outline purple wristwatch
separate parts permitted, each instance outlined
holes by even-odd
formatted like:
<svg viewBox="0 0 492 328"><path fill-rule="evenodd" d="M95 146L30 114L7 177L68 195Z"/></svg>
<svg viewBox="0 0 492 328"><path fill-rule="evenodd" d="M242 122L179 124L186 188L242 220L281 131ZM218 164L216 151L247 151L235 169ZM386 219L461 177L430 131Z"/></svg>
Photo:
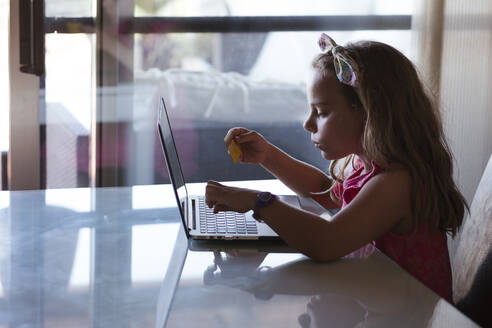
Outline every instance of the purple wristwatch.
<svg viewBox="0 0 492 328"><path fill-rule="evenodd" d="M278 200L278 196L273 194L269 192L261 192L257 194L257 195L255 203L255 206L253 210L253 217L257 220L261 222L262 222L261 218L259 216L259 212L258 214L259 209L266 207L273 203L277 198Z"/></svg>

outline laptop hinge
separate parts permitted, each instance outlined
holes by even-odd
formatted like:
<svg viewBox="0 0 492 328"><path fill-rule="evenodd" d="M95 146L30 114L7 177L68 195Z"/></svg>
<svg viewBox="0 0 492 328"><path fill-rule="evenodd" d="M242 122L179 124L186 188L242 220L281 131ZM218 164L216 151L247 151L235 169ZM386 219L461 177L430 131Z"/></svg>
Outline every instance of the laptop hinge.
<svg viewBox="0 0 492 328"><path fill-rule="evenodd" d="M185 200L187 201L183 201L182 204L183 205L185 205L185 216L186 226L185 228L189 230L187 231L191 231L189 219L189 212L188 207L189 209L189 204L190 200L188 199Z"/></svg>
<svg viewBox="0 0 492 328"><path fill-rule="evenodd" d="M192 215L191 215L193 226L192 224L193 230L196 230L196 200L194 199L191 200L192 204Z"/></svg>

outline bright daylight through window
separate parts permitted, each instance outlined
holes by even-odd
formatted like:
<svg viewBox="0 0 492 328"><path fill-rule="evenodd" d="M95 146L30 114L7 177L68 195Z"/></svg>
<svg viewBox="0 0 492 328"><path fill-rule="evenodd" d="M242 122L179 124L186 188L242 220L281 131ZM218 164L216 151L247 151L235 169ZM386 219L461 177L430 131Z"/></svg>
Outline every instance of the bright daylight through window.
<svg viewBox="0 0 492 328"><path fill-rule="evenodd" d="M254 179L270 178L261 168L233 166L226 153L213 151L231 126L245 126L257 130L292 155L325 169L326 163L312 147L297 147L293 142L310 144L301 123L306 115L305 80L310 60L318 51L317 38L321 32L327 32L342 44L353 40L372 39L388 43L410 56L410 22L413 1L397 2L386 0L303 1L289 0L250 1L234 0L134 0L133 12L118 1L101 9L114 22L98 30L96 2L46 0L46 20L63 17L67 22L65 32L48 31L46 35L45 119L46 129L46 166L46 187L84 187L90 184L91 174L100 176L93 181L108 181L106 185L143 185L169 183L155 128L156 97L164 95L176 132L175 137L186 177L190 181ZM93 131L117 131L109 137L106 133L95 141ZM86 18L86 26L70 22L71 17ZM375 23L371 17L389 17L386 23ZM126 23L122 10L130 10L131 24ZM319 26L308 25L312 16L320 22ZM240 29L244 21L251 27ZM280 20L265 19L266 15ZM360 21L366 22L359 28Z"/></svg>

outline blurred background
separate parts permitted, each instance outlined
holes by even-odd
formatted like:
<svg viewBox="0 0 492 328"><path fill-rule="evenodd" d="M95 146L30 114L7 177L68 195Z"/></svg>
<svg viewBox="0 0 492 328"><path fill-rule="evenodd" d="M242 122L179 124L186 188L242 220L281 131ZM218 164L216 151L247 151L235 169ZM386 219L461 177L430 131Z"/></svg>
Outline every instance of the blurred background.
<svg viewBox="0 0 492 328"><path fill-rule="evenodd" d="M39 140L39 188L55 188L101 186L127 186L169 182L156 130L157 99L162 96L166 99L185 175L188 181L261 179L272 177L260 167L245 165L233 165L224 147L223 138L229 127L240 126L255 129L292 155L325 170L329 165L312 145L301 124L307 115L305 80L310 61L318 52L317 41L320 32L327 32L340 43L363 39L373 39L389 43L411 57L411 22L414 5L412 1L397 3L385 0L369 1L264 1L204 0L68 1L46 0L44 11L44 71L39 78L38 96ZM9 150L8 106L2 106L2 150L6 156ZM1 0L3 8L8 6L7 0ZM9 179L4 165L5 180Z"/></svg>

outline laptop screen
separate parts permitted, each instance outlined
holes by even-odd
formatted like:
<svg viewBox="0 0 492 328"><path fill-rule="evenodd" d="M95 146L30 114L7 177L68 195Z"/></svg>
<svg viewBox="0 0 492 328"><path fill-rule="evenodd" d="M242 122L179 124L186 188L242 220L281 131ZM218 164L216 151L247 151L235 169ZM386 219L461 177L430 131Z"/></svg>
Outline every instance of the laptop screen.
<svg viewBox="0 0 492 328"><path fill-rule="evenodd" d="M170 178L174 189L179 209L185 225L186 227L187 225L185 218L187 199L187 192L183 175L171 128L167 111L165 105L164 99L161 97L158 116L158 128L162 144Z"/></svg>

